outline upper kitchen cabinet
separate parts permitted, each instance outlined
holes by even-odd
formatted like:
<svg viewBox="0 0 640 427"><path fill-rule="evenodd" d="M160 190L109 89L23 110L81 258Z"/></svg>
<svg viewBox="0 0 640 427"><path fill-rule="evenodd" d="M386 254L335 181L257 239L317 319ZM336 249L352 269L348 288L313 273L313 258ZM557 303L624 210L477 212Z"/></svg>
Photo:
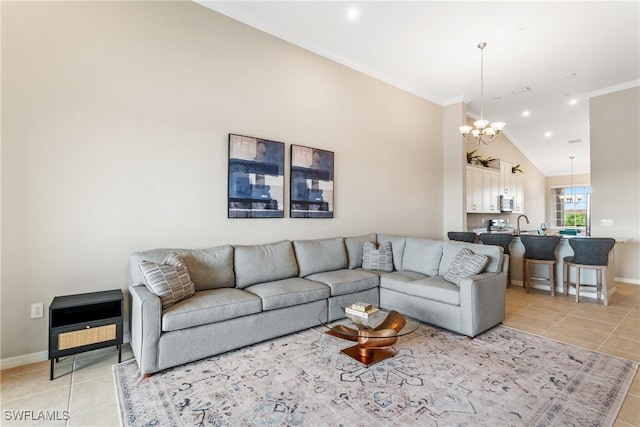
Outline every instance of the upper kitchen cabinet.
<svg viewBox="0 0 640 427"><path fill-rule="evenodd" d="M500 185L501 189L500 194L504 196L513 196L512 189L512 164L504 161L500 161Z"/></svg>
<svg viewBox="0 0 640 427"><path fill-rule="evenodd" d="M482 167L470 166L468 165L466 169L466 181L467 185L466 206L467 213L500 213L499 201L500 189L500 172L494 169Z"/></svg>
<svg viewBox="0 0 640 427"><path fill-rule="evenodd" d="M514 202L513 209L513 213L517 213L521 214L524 213L524 177L513 174L511 176L511 189L512 195Z"/></svg>

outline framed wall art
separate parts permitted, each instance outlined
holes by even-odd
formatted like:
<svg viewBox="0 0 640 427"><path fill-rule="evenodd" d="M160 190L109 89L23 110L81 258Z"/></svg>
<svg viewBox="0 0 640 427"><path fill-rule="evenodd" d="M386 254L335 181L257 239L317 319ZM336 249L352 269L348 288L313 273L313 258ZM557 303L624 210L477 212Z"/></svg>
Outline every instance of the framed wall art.
<svg viewBox="0 0 640 427"><path fill-rule="evenodd" d="M290 218L333 218L334 214L334 153L329 151L295 145L291 145L290 200Z"/></svg>
<svg viewBox="0 0 640 427"><path fill-rule="evenodd" d="M228 218L284 218L284 143L257 138L233 134L229 134L228 192Z"/></svg>

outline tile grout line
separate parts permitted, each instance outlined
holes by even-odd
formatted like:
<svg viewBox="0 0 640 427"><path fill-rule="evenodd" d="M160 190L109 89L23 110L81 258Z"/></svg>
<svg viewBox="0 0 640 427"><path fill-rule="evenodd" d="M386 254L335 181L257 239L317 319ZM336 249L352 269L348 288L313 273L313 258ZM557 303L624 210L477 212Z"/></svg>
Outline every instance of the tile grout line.
<svg viewBox="0 0 640 427"><path fill-rule="evenodd" d="M561 319L555 322L552 326L548 328L542 330L546 333L551 333L551 330L556 327L560 323L565 320L573 316L580 318L590 319L586 315L582 316L575 314L580 312L580 307L573 307L572 310ZM613 334L624 320L627 319L629 314L634 307L640 303L640 302L636 302L635 306L632 306L622 319L615 324L613 331L608 334L597 346L597 351L601 351L604 344ZM538 302L536 301L529 304L521 308L532 308L536 309L536 307L532 307ZM519 313L521 316L533 318L538 318ZM555 332L562 336L566 336L560 332ZM596 319L592 319L590 320L600 321ZM572 337L567 336L568 339Z"/></svg>
<svg viewBox="0 0 640 427"><path fill-rule="evenodd" d="M615 332L621 325L625 320L629 318L629 314L631 313L634 308L640 304L640 302L636 302L627 312L616 325L614 329L612 331L607 337L598 347L598 351L602 351L602 349L605 343L612 337Z"/></svg>
<svg viewBox="0 0 640 427"><path fill-rule="evenodd" d="M69 416L65 422L65 427L69 427L69 422L71 418L71 401L73 393L74 386L74 382L76 363L76 355L74 355L73 358L71 373L71 378L70 383L69 394L67 404L67 412Z"/></svg>
<svg viewBox="0 0 640 427"><path fill-rule="evenodd" d="M559 320L553 323L553 325L548 328L543 330L543 331L548 333L553 328L559 324L559 323L568 318L576 311L577 311L577 308L573 308L571 311ZM531 303L530 303L525 306L527 308L532 308L536 309L536 307L531 307L539 302L536 302L538 301ZM520 315L527 317L535 318L536 317L527 316L523 314ZM539 310L548 310L543 308ZM549 310L547 311L551 311L553 310Z"/></svg>

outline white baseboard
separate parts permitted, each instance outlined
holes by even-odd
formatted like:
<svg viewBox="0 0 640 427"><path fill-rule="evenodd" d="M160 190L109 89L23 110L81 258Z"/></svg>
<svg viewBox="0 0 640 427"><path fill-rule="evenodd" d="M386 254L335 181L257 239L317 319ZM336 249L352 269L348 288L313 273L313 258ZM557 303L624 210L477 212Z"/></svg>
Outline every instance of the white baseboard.
<svg viewBox="0 0 640 427"><path fill-rule="evenodd" d="M640 285L640 280L636 279L626 278L619 277L615 277L615 281L618 282L623 283L636 285Z"/></svg>
<svg viewBox="0 0 640 427"><path fill-rule="evenodd" d="M533 284L531 288L549 291L549 286ZM593 293L588 293L584 292L586 293L580 295L581 299L583 297L597 299L597 295ZM511 285L523 287L523 281L511 280ZM608 288L608 295L609 297L614 294L616 290L615 286ZM575 295L575 288L569 287L568 292L569 295ZM556 289L556 295L562 295L562 290Z"/></svg>
<svg viewBox="0 0 640 427"><path fill-rule="evenodd" d="M48 351L44 350L46 351L42 351L29 354L12 357L3 359L0 359L0 370L8 369L39 362L46 361L48 360ZM127 331L123 335L123 344L127 344L130 343L130 335Z"/></svg>
<svg viewBox="0 0 640 427"><path fill-rule="evenodd" d="M8 369L30 364L44 361L48 360L48 351L41 351L37 352L8 358L0 359L0 370Z"/></svg>

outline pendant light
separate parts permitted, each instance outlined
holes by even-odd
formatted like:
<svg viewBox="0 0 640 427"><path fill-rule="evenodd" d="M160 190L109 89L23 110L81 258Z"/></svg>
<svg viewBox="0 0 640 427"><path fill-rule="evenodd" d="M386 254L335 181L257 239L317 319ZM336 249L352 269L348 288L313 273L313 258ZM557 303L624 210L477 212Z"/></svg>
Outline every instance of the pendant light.
<svg viewBox="0 0 640 427"><path fill-rule="evenodd" d="M487 44L485 41L477 45L481 52L481 70L480 74L481 86L481 102L480 119L475 121L472 126L465 125L459 127L459 130L467 142L470 143L480 145L479 143L488 144L495 140L500 133L505 124L504 122L495 122L491 123L483 118L484 81L483 76L483 51Z"/></svg>

